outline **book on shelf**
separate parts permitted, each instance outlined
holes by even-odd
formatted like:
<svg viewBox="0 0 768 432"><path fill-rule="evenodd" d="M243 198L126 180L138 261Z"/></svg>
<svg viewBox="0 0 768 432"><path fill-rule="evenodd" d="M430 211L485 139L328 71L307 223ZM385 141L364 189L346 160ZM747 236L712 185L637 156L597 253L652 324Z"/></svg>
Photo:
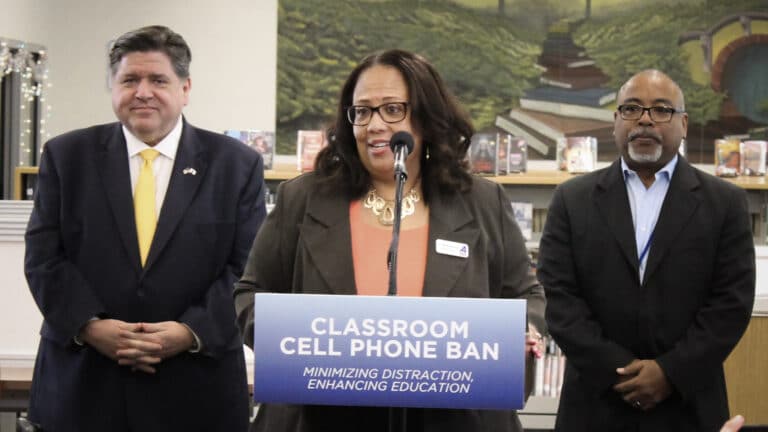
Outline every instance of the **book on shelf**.
<svg viewBox="0 0 768 432"><path fill-rule="evenodd" d="M556 162L558 169L566 171L570 173L585 173L595 170L597 163L597 140L593 137L565 137L557 140Z"/></svg>
<svg viewBox="0 0 768 432"><path fill-rule="evenodd" d="M742 141L740 145L741 161L740 170L742 175L751 176L764 176L766 172L766 151L768 147L768 141L752 140Z"/></svg>
<svg viewBox="0 0 768 432"><path fill-rule="evenodd" d="M509 173L509 160L511 148L511 136L508 134L500 133L496 133L497 154L495 175L505 175Z"/></svg>
<svg viewBox="0 0 768 432"><path fill-rule="evenodd" d="M533 224L532 229L533 233L539 234L539 235L543 232L548 212L548 208L533 208Z"/></svg>
<svg viewBox="0 0 768 432"><path fill-rule="evenodd" d="M239 140L262 155L265 170L273 169L273 165L275 149L275 133L271 131L255 130L226 130L224 134Z"/></svg>
<svg viewBox="0 0 768 432"><path fill-rule="evenodd" d="M511 134L504 131L496 132L497 157L496 164L496 175L505 175L511 173L519 173L526 172L527 168L527 146L524 139L516 137Z"/></svg>
<svg viewBox="0 0 768 432"><path fill-rule="evenodd" d="M530 202L520 202L512 201L511 205L515 219L520 229L524 239L527 241L531 241L533 232L533 204Z"/></svg>
<svg viewBox="0 0 768 432"><path fill-rule="evenodd" d="M740 161L741 157L740 150L740 140L736 139L716 139L714 155L715 175L723 177L737 177L740 173Z"/></svg>
<svg viewBox="0 0 768 432"><path fill-rule="evenodd" d="M523 173L527 172L527 143L525 139L520 137L516 137L510 134L502 134L504 141L505 139L509 143L508 160L507 164L508 168L508 173Z"/></svg>
<svg viewBox="0 0 768 432"><path fill-rule="evenodd" d="M326 144L324 132L321 130L299 130L297 133L297 169L302 172L313 171L316 157L319 152Z"/></svg>
<svg viewBox="0 0 768 432"><path fill-rule="evenodd" d="M560 396L564 380L565 365L566 359L565 355L562 352L561 348L558 345L557 350L558 371L556 378L556 392L555 396L558 397Z"/></svg>
<svg viewBox="0 0 768 432"><path fill-rule="evenodd" d="M536 359L534 367L534 386L532 394L535 396L548 397L559 397L562 389L566 358L552 338L548 336L544 340L545 349L544 353L540 358Z"/></svg>
<svg viewBox="0 0 768 432"><path fill-rule="evenodd" d="M496 175L498 163L498 152L496 140L497 138L496 134L486 133L477 133L472 136L469 151L469 156L472 172L481 175Z"/></svg>

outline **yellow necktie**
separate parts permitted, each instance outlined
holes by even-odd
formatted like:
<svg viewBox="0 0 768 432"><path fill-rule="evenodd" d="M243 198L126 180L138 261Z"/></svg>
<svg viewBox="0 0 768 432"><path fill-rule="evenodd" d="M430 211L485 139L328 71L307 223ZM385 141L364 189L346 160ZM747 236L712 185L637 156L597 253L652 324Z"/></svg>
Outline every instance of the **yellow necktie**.
<svg viewBox="0 0 768 432"><path fill-rule="evenodd" d="M143 163L140 171L135 189L134 196L135 217L142 267L145 264L155 231L157 222L156 209L156 191L155 178L152 167L152 162L159 154L158 150L150 149L146 149L139 153L143 160Z"/></svg>

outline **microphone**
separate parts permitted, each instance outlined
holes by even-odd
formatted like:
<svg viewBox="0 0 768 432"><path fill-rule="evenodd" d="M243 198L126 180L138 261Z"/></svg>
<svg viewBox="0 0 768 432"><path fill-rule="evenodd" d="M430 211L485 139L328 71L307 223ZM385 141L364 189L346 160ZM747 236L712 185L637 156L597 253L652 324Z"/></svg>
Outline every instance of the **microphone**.
<svg viewBox="0 0 768 432"><path fill-rule="evenodd" d="M402 197L404 184L407 178L407 173L405 161L408 155L412 152L414 147L413 136L404 130L394 133L390 140L390 148L394 155L394 177L396 184L395 202L392 239L387 257L387 261L389 273L388 295L393 296L397 294L397 284L396 280L397 268L397 255L399 242L400 226L400 222L402 210Z"/></svg>
<svg viewBox="0 0 768 432"><path fill-rule="evenodd" d="M390 142L390 147L394 155L394 162L395 180L401 175L405 178L407 178L407 173L405 161L408 155L412 152L414 147L413 136L409 133L405 131L399 131L392 136Z"/></svg>

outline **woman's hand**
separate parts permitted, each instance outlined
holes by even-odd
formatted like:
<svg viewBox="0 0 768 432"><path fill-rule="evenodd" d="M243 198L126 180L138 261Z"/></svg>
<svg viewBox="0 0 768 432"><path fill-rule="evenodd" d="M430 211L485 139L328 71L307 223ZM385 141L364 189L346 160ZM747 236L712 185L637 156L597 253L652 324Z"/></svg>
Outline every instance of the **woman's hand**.
<svg viewBox="0 0 768 432"><path fill-rule="evenodd" d="M529 323L528 326L528 331L526 334L526 340L525 349L526 355L532 355L536 358L542 358L544 351L544 338L538 330L533 324Z"/></svg>

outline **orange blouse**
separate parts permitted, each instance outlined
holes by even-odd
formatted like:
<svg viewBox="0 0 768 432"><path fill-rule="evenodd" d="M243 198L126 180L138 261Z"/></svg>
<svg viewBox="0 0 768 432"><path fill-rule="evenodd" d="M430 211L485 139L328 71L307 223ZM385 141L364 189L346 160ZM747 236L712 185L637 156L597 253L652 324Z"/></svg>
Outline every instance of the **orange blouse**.
<svg viewBox="0 0 768 432"><path fill-rule="evenodd" d="M362 202L358 200L351 203L350 208L350 220L353 262L356 288L359 295L386 295L389 282L389 272L387 266L387 256L392 236L392 227L374 226L364 223L361 216ZM422 296L427 254L428 230L428 224L421 227L406 230L401 228L398 252L397 271L397 280L398 296Z"/></svg>

